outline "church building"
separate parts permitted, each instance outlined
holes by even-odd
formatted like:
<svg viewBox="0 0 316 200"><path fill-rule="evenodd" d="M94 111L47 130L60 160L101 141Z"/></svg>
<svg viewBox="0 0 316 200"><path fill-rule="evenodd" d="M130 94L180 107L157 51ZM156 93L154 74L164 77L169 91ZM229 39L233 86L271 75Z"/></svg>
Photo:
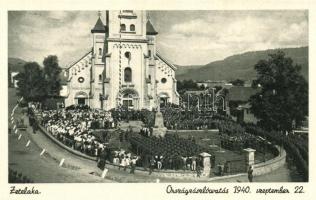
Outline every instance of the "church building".
<svg viewBox="0 0 316 200"><path fill-rule="evenodd" d="M122 11L106 11L106 15L103 19L100 13L95 25L91 31L93 42L91 50L65 69L63 74L67 77L60 94L65 98L65 106L69 106L75 104L87 105L93 108L98 108L106 110L123 106L136 110L143 109L153 109L157 108L158 104L164 105L167 103L179 104L179 95L176 90L176 84L175 73L176 67L159 54L156 47L156 37L158 33L154 28L147 16L145 11L120 10Z"/></svg>

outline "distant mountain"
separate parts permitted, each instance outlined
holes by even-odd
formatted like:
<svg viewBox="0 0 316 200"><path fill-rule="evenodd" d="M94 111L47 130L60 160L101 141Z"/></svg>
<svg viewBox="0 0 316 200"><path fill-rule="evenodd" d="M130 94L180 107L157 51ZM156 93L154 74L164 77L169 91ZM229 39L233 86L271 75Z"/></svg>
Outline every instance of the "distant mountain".
<svg viewBox="0 0 316 200"><path fill-rule="evenodd" d="M177 67L176 74L176 75L180 76L178 75L186 74L189 70L193 69L197 69L205 66L203 65L185 65L187 66L174 65Z"/></svg>
<svg viewBox="0 0 316 200"><path fill-rule="evenodd" d="M259 60L268 58L268 54L276 53L279 50L285 52L286 56L292 58L295 64L302 65L301 73L308 81L308 47L300 47L298 48L272 49L268 50L248 52L228 57L223 60L212 62L203 66L193 66L188 68L186 67L178 66L178 70L176 72L176 76L177 80L181 80L190 79L199 81L208 80L226 80L228 81L237 79L248 80L252 80L256 78L256 72L254 66Z"/></svg>
<svg viewBox="0 0 316 200"><path fill-rule="evenodd" d="M8 60L8 66L12 72L21 72L23 69L23 67L26 62L26 61L23 60L19 58L15 58L9 57Z"/></svg>

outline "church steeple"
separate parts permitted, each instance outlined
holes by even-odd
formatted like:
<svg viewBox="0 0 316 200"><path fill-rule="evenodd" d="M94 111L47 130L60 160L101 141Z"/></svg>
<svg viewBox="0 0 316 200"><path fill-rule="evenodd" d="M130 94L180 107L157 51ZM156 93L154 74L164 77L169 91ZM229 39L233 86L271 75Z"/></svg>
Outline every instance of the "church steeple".
<svg viewBox="0 0 316 200"><path fill-rule="evenodd" d="M98 15L99 16L97 21L93 29L91 29L91 33L105 33L106 31L105 25L103 23L101 19L101 12L99 12Z"/></svg>
<svg viewBox="0 0 316 200"><path fill-rule="evenodd" d="M154 28L152 24L148 18L146 25L146 34L149 35L157 35L158 33Z"/></svg>

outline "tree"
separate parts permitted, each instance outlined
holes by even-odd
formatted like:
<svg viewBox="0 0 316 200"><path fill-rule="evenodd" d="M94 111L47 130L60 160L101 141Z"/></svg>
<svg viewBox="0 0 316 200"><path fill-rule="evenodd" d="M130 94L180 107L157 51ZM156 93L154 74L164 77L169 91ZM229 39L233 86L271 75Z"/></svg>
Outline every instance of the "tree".
<svg viewBox="0 0 316 200"><path fill-rule="evenodd" d="M177 91L182 95L185 91L190 90L203 90L206 88L202 89L202 88L198 86L198 84L191 79L189 80L177 81Z"/></svg>
<svg viewBox="0 0 316 200"><path fill-rule="evenodd" d="M298 125L300 125L308 113L308 83L300 74L301 67L297 65L293 65L293 61L290 57L286 57L283 52L280 51L275 54L271 54L267 60L260 60L255 66L257 73L257 78L252 85L261 85L261 91L250 98L251 110L255 117L259 119L259 125L268 130L276 130L284 132L292 130L294 121Z"/></svg>
<svg viewBox="0 0 316 200"><path fill-rule="evenodd" d="M49 55L49 56L45 58L43 62L44 68L44 75L46 82L46 86L48 95L52 97L60 96L59 95L59 94L61 87L60 79L59 75L61 71L61 69L58 63L58 59L57 56L53 55Z"/></svg>
<svg viewBox="0 0 316 200"><path fill-rule="evenodd" d="M235 79L237 80L231 81L232 85L237 86L244 86L245 81L240 79Z"/></svg>
<svg viewBox="0 0 316 200"><path fill-rule="evenodd" d="M18 88L17 89L17 93L18 95L23 97L27 101L41 101L46 95L45 81L44 79L42 70L38 63L34 62L29 62L24 65L24 71L19 73L16 77L17 81Z"/></svg>
<svg viewBox="0 0 316 200"><path fill-rule="evenodd" d="M201 84L199 87L200 90L205 90L206 88L204 84Z"/></svg>
<svg viewBox="0 0 316 200"><path fill-rule="evenodd" d="M224 88L221 86L214 86L215 90L215 94L216 93Z"/></svg>

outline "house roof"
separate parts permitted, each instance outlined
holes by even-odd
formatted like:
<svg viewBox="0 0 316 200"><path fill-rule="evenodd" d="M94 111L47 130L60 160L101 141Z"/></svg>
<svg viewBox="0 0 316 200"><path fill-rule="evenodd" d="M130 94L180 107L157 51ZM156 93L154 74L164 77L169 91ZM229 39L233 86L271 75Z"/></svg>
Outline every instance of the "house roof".
<svg viewBox="0 0 316 200"><path fill-rule="evenodd" d="M255 94L260 91L260 88L245 87L241 86L235 86L228 89L228 97L229 101L238 101L247 102L251 96Z"/></svg>
<svg viewBox="0 0 316 200"><path fill-rule="evenodd" d="M103 23L100 17L99 17L94 27L91 31L91 33L105 33L106 31L105 25Z"/></svg>
<svg viewBox="0 0 316 200"><path fill-rule="evenodd" d="M247 109L251 108L251 106L249 102L241 104L238 106L240 109Z"/></svg>
<svg viewBox="0 0 316 200"><path fill-rule="evenodd" d="M154 28L151 22L150 21L149 19L146 24L146 34L149 35L157 35L158 33Z"/></svg>

